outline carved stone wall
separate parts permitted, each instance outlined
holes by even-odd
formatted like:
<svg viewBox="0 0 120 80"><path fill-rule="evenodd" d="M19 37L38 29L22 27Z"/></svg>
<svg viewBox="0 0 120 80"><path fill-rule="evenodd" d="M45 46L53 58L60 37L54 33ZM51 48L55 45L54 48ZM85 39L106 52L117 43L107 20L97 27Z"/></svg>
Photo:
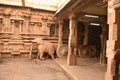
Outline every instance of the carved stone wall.
<svg viewBox="0 0 120 80"><path fill-rule="evenodd" d="M31 8L19 7L4 5L0 5L0 33L1 41L3 44L1 51L2 57L13 57L17 55L17 56L21 57L29 57L26 54L30 52L32 41L33 39L42 37L46 36L50 36L50 25L55 24L54 13L54 12L47 11L43 10L35 9ZM25 54L25 56L23 56L23 54L24 52ZM54 36L53 33L52 36ZM56 30L55 28L54 30Z"/></svg>
<svg viewBox="0 0 120 80"><path fill-rule="evenodd" d="M50 32L49 26L48 28L48 23L55 23L54 17L54 13L52 12L40 10L29 8L18 7L6 6L0 5L0 26L1 24L0 29L0 33L3 32L7 32L11 33L12 32L12 28L15 28L13 27L12 27L12 23L9 23L13 21L11 20L19 20L17 21L21 20L23 21L22 24L20 33L23 34L35 34L46 35L50 35L49 30Z"/></svg>

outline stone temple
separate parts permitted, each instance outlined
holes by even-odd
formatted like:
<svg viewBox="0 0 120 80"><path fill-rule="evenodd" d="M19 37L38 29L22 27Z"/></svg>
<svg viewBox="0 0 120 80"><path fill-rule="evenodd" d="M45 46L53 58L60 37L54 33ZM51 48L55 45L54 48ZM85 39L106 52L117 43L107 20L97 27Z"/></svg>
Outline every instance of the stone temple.
<svg viewBox="0 0 120 80"><path fill-rule="evenodd" d="M120 40L120 32L119 34L120 28L120 0L0 0L0 59L1 61L5 59L19 59L17 60L24 59L32 60L37 59L45 59L49 55L54 61L58 58L61 60L65 59L67 67L68 66L78 66L81 59L88 59L88 57L90 61L93 59L98 60L99 65L107 65L103 68L106 68L103 79L98 79L96 76L96 79L101 80L119 80L120 76L119 75L120 71L119 67L120 61L120 52L119 54L120 43L119 38ZM79 79L77 80L83 80L81 79L83 78ZM87 62L83 62L81 63L85 63ZM93 79L88 79L91 80Z"/></svg>

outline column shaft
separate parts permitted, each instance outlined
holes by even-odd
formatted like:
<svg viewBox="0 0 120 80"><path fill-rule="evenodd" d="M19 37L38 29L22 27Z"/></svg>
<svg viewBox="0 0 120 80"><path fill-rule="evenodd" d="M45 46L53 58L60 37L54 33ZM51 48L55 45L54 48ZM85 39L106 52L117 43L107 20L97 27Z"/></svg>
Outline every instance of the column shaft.
<svg viewBox="0 0 120 80"><path fill-rule="evenodd" d="M63 35L63 21L61 19L59 22L59 39L58 46L62 45L63 43L62 39Z"/></svg>
<svg viewBox="0 0 120 80"><path fill-rule="evenodd" d="M73 15L71 16L70 17L69 29L70 31L69 36L68 49L68 65L72 65L70 66L75 65L77 64L77 58L76 54L77 50L77 19L75 15Z"/></svg>
<svg viewBox="0 0 120 80"><path fill-rule="evenodd" d="M6 14L3 16L5 16L4 19L4 29L5 27L4 32L10 32L10 17L9 19L10 15Z"/></svg>
<svg viewBox="0 0 120 80"><path fill-rule="evenodd" d="M105 64L106 62L106 45L108 34L107 36L108 32L108 27L107 29L108 25L107 27L107 22L103 20L102 32L101 37L101 49L100 62L101 64ZM105 20L106 20L106 19L105 18Z"/></svg>
<svg viewBox="0 0 120 80"><path fill-rule="evenodd" d="M84 26L85 24L85 30L84 35L85 33L84 37L84 41L83 44L86 45L88 44L88 29L89 23L85 23Z"/></svg>
<svg viewBox="0 0 120 80"><path fill-rule="evenodd" d="M13 35L14 33L14 22L16 21L12 20L11 21L11 26Z"/></svg>

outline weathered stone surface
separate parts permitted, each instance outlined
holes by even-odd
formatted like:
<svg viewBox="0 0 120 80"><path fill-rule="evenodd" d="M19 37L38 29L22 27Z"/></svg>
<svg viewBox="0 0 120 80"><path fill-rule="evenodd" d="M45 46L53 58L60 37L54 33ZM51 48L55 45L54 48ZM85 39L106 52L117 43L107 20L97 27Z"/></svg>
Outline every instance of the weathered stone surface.
<svg viewBox="0 0 120 80"><path fill-rule="evenodd" d="M50 30L51 26L52 25L48 26L48 23L53 24L55 24L54 13L49 11L40 10L32 9L34 8L17 7L4 5L0 5L0 32L1 40L3 40L4 44L3 43L3 48L0 52L1 52L2 56L4 56L4 53L15 54L19 53L17 54L21 55L19 54L23 55L24 52L25 54L25 57L27 57L29 56L26 56L26 52L28 55L31 51L31 47L32 43L31 41L36 38L40 38L42 34L44 36L49 36L50 34ZM7 46L5 45L6 43L7 45ZM54 37L54 34L53 35ZM30 45L27 45L28 44ZM11 56L12 58L12 55Z"/></svg>
<svg viewBox="0 0 120 80"><path fill-rule="evenodd" d="M120 28L119 21L120 23L119 13L117 9L114 9L114 6L120 1L114 0L109 0L108 3L108 17L109 31L109 40L107 42L107 48L106 53L107 53L106 55L108 59L107 60L107 70L105 78L105 80L119 80L119 71L120 57L120 50L119 52L120 48L120 40L119 42L120 38L119 31L120 30L119 26Z"/></svg>

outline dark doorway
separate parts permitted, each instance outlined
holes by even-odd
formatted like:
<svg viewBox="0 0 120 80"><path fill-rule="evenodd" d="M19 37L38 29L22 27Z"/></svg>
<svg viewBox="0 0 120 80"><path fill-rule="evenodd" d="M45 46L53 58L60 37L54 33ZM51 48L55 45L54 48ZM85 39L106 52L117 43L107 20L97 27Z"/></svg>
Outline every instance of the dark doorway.
<svg viewBox="0 0 120 80"><path fill-rule="evenodd" d="M90 45L95 46L96 50L96 56L99 57L100 57L101 44L101 40L100 35L102 33L102 29L101 26L89 25L88 32L88 45Z"/></svg>

